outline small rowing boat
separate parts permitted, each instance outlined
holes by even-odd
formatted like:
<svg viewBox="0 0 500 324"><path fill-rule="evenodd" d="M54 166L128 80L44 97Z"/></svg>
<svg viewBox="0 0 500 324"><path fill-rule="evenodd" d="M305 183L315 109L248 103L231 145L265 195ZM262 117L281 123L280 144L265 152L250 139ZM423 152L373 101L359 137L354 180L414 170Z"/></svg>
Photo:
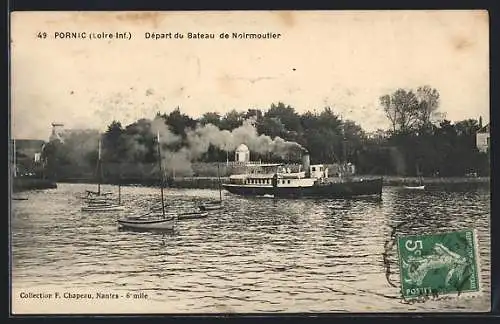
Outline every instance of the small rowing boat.
<svg viewBox="0 0 500 324"><path fill-rule="evenodd" d="M204 211L194 211L190 212L178 213L177 217L179 221L180 220L184 220L197 219L205 218L208 216L208 212Z"/></svg>
<svg viewBox="0 0 500 324"><path fill-rule="evenodd" d="M129 217L122 219L118 220L119 226L129 229L142 230L173 230L175 227L175 215L171 215L171 217L164 217L164 214L151 215L151 214L146 217L142 216L136 217Z"/></svg>
<svg viewBox="0 0 500 324"><path fill-rule="evenodd" d="M219 210L224 208L223 202L221 201L207 201L209 202L205 202L200 205L199 208L202 211L208 211Z"/></svg>

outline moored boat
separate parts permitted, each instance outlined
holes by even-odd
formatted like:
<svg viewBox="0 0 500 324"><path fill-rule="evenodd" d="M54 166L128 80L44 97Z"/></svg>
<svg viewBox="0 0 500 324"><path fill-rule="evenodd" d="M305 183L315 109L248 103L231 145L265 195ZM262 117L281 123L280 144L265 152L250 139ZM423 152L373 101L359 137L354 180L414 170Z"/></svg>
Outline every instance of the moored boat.
<svg viewBox="0 0 500 324"><path fill-rule="evenodd" d="M99 189L98 191L86 190L86 194L82 196L83 199L90 200L106 199L110 197L109 196L113 194L112 192L101 192ZM100 187L100 184L97 185Z"/></svg>
<svg viewBox="0 0 500 324"><path fill-rule="evenodd" d="M92 212L117 211L124 210L125 208L124 206L118 203L118 204L107 198L103 197L90 197L85 199L85 205L81 207L81 211L87 211L85 212L94 211Z"/></svg>
<svg viewBox="0 0 500 324"><path fill-rule="evenodd" d="M112 202L103 201L101 202L98 201L94 202L87 202L87 205L83 206L80 211L93 211L97 212L114 211L120 211L125 209L124 206L111 203Z"/></svg>
<svg viewBox="0 0 500 324"><path fill-rule="evenodd" d="M86 195L84 198L85 205L81 207L81 211L90 212L99 212L118 211L126 209L121 204L121 188L119 184L118 189L118 202L113 201L110 197L112 194L112 192L101 192L102 173L101 152L101 142L99 139L98 146L97 176L98 175L97 191L86 190Z"/></svg>
<svg viewBox="0 0 500 324"><path fill-rule="evenodd" d="M175 227L175 214L167 218L162 214L157 215L148 215L148 217L128 217L123 219L119 219L118 222L119 226L127 229L144 230L173 230Z"/></svg>
<svg viewBox="0 0 500 324"><path fill-rule="evenodd" d="M207 217L209 213L205 211L190 211L192 212L188 212L178 213L177 216L178 220L184 220L197 219L206 218Z"/></svg>
<svg viewBox="0 0 500 324"><path fill-rule="evenodd" d="M410 185L404 185L403 188L409 190L425 190L425 185L422 177L420 177L418 182Z"/></svg>
<svg viewBox="0 0 500 324"><path fill-rule="evenodd" d="M203 202L199 207L200 210L203 211L210 211L219 210L224 208L224 205L222 201L206 201L208 202Z"/></svg>
<svg viewBox="0 0 500 324"><path fill-rule="evenodd" d="M402 188L409 190L425 190L425 185L422 185L418 186L405 186Z"/></svg>
<svg viewBox="0 0 500 324"><path fill-rule="evenodd" d="M309 197L318 198L346 198L360 196L381 196L383 183L382 178L369 179L355 178L346 174L335 177L328 177L328 169L322 164L317 164L311 165L309 159L309 155L306 151L302 157L302 163L299 167L299 170L293 171L289 168L285 168L283 164L276 163L262 164L246 164L251 171L243 174L230 175L229 183L223 185L224 188L231 193L246 196L272 196L275 198L283 197L294 198Z"/></svg>

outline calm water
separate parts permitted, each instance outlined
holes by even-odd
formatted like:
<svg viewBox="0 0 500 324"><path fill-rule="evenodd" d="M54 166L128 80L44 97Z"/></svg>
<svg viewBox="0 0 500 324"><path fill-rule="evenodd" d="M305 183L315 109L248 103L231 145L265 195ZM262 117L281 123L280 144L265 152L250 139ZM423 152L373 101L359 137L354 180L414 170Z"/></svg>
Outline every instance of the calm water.
<svg viewBox="0 0 500 324"><path fill-rule="evenodd" d="M385 187L381 201L361 199L353 200L276 200L265 198L246 198L224 194L229 210L212 212L210 218L180 222L174 233L140 233L119 231L116 224L118 218L130 213L138 214L159 202L158 188L122 187L123 202L131 208L121 213L85 213L80 211L80 194L96 186L79 184L59 184L58 189L18 194L29 198L25 201L13 201L11 221L12 261L12 282L15 308L75 312L287 312L321 312L356 311L360 312L445 311L488 311L490 302L490 194L488 190L469 192L410 192L395 188ZM424 302L409 304L400 299L397 254L392 238L396 234L438 232L475 227L478 232L483 292L479 297L442 297ZM56 305L54 300L18 300L19 292L47 293L82 292L99 292L120 294L120 300L79 301L65 300ZM201 199L218 198L218 192L211 190L166 190L168 209L192 208ZM127 292L148 294L148 298L131 301L123 297ZM383 253L387 249L388 257L384 260ZM111 191L116 191L116 187L106 187Z"/></svg>

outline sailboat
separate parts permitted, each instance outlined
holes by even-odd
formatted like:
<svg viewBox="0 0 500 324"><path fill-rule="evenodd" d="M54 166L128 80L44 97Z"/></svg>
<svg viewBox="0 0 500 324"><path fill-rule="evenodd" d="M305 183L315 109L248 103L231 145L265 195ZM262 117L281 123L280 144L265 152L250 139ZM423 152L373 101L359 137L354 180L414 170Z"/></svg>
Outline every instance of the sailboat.
<svg viewBox="0 0 500 324"><path fill-rule="evenodd" d="M175 213L166 213L165 208L163 186L164 188L164 180L162 168L162 164L160 142L160 136L158 131L157 138L159 169L160 176L161 208L161 213L153 211L140 216L123 218L118 220L118 225L123 228L134 230L146 230L159 231L174 230L177 214Z"/></svg>
<svg viewBox="0 0 500 324"><path fill-rule="evenodd" d="M411 190L425 190L425 186L422 178L420 178L419 183L418 185L414 186L404 186L404 189Z"/></svg>
<svg viewBox="0 0 500 324"><path fill-rule="evenodd" d="M219 196L219 200L209 201L202 203L198 208L202 211L208 211L219 210L223 208L224 207L222 199L222 191L220 175L220 166L221 165L217 164L217 172L218 182Z"/></svg>
<svg viewBox="0 0 500 324"><path fill-rule="evenodd" d="M121 204L121 186L119 185L118 189L119 195L118 200L118 204L112 201L108 197L113 193L109 192L101 192L102 173L101 152L101 141L99 138L98 147L98 157L97 168L98 180L97 191L86 190L87 196L86 194L85 201L86 205L81 208L82 211L89 212L95 212L118 211L125 209Z"/></svg>

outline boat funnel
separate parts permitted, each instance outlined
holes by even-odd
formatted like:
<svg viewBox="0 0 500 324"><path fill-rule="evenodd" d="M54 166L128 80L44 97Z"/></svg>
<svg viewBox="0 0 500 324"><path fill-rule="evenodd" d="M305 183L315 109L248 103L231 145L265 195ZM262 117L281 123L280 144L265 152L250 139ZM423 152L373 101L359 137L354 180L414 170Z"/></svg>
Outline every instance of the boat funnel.
<svg viewBox="0 0 500 324"><path fill-rule="evenodd" d="M302 167L304 168L305 174L306 177L310 177L310 157L308 152L306 151L305 150L302 154Z"/></svg>

